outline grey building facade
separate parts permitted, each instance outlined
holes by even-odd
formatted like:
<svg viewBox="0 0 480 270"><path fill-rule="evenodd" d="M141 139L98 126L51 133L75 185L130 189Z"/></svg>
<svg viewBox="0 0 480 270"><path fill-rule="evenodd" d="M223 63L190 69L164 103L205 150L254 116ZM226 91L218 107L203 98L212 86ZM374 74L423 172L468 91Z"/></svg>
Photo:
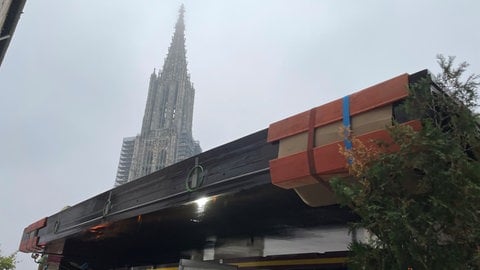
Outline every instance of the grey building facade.
<svg viewBox="0 0 480 270"><path fill-rule="evenodd" d="M185 42L184 8L182 4L179 14L178 20L175 26L175 31L162 70L154 71L150 77L147 100L140 134L133 138L125 138L122 147L115 185L119 185L151 173L201 152L199 142L194 140L192 135L193 108L195 91L187 69Z"/></svg>
<svg viewBox="0 0 480 270"><path fill-rule="evenodd" d="M18 22L23 11L26 0L0 0L0 65L1 65L5 56L7 50L11 41Z"/></svg>

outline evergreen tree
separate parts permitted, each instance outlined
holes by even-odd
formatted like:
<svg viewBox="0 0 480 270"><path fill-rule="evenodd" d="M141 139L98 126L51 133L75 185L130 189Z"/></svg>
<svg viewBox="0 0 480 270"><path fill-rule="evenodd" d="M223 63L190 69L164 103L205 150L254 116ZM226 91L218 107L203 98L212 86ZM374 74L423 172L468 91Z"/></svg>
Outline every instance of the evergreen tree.
<svg viewBox="0 0 480 270"><path fill-rule="evenodd" d="M477 92L480 76L471 75L464 78L468 64L464 62L454 67L454 57L446 58L440 55L437 59L442 71L433 80L426 78L409 87L410 94L403 105L405 110L412 119L421 119L422 127L418 132L408 126L395 124L389 129L392 139L391 143L379 142L372 146L363 143L353 137L353 150L340 150L349 158L349 173L358 180L353 183L343 181L339 179L332 180L332 186L342 204L347 205L360 217L359 221L351 225L355 228L365 228L372 236L365 242L353 242L350 247L351 255L349 268L354 269L480 269L480 136L478 119L474 113L477 105ZM432 90L432 84L438 85L441 90Z"/></svg>
<svg viewBox="0 0 480 270"><path fill-rule="evenodd" d="M12 270L16 268L15 263L16 265L16 253L14 253L8 256L2 256L0 251L0 270Z"/></svg>

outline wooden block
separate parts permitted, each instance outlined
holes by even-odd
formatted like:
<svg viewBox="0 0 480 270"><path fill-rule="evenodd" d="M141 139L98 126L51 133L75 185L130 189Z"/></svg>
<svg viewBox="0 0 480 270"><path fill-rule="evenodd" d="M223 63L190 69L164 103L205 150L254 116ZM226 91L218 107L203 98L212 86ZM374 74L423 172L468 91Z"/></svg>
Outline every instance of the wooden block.
<svg viewBox="0 0 480 270"><path fill-rule="evenodd" d="M331 205L336 204L337 202L333 193L333 192L320 183L308 185L295 188L296 192L303 201L305 203L310 206L315 207Z"/></svg>
<svg viewBox="0 0 480 270"><path fill-rule="evenodd" d="M315 146L322 146L335 142L337 142L343 139L340 135L339 132L341 127L343 126L341 122L338 121L333 123L317 128L315 132Z"/></svg>
<svg viewBox="0 0 480 270"><path fill-rule="evenodd" d="M354 136L359 135L365 134L372 131L385 129L388 126L392 126L392 105L388 103L388 105L368 111L358 115L354 116L351 121L353 134Z"/></svg>
<svg viewBox="0 0 480 270"><path fill-rule="evenodd" d="M308 133L307 132L294 135L290 137L285 138L280 141L279 148L278 157L283 157L302 152L307 150L307 145Z"/></svg>

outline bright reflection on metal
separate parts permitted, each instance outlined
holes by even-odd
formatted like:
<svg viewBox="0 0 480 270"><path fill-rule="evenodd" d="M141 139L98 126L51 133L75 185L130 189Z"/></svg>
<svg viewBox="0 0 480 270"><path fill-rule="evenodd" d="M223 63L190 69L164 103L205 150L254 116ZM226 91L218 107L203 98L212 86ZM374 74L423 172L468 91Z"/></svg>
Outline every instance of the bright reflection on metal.
<svg viewBox="0 0 480 270"><path fill-rule="evenodd" d="M200 198L194 201L194 202L197 206L197 213L203 213L205 211L205 207L206 205L209 200L209 198L205 197L201 197L203 198Z"/></svg>

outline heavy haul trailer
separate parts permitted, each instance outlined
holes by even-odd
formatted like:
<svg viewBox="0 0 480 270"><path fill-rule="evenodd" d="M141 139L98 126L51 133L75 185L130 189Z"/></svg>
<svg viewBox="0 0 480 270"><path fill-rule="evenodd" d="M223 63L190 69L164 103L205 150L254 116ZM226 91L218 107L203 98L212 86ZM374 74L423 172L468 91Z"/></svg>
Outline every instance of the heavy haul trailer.
<svg viewBox="0 0 480 270"><path fill-rule="evenodd" d="M126 266L159 265L178 262L189 250L202 250L210 236L235 238L239 237L274 236L285 232L286 228L307 228L325 225L344 224L356 218L349 210L338 206L327 182L331 176L346 175L347 160L339 153L339 145L349 143L347 139L340 136L338 131L341 126L348 126L358 138L366 142L372 139L389 139L386 129L393 121L419 128L419 120L406 119L397 107L408 95L408 85L428 76L429 72L425 70L411 75L404 74L329 103L272 124L266 129L226 144L105 192L36 222L25 228L20 245L20 251L48 255L49 269L74 269L81 266L90 269L113 269ZM326 263L309 267L319 269L343 269L344 263L339 268L333 264Z"/></svg>

